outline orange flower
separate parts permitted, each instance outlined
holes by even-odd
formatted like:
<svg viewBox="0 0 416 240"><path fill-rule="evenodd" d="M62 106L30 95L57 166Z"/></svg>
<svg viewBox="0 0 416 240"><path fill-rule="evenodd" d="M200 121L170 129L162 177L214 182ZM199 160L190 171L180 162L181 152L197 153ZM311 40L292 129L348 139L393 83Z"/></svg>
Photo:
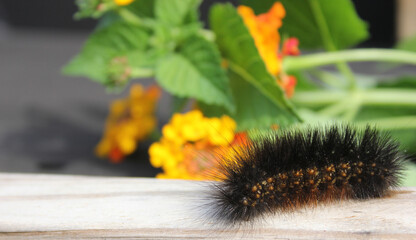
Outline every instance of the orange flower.
<svg viewBox="0 0 416 240"><path fill-rule="evenodd" d="M152 86L144 90L141 85L133 85L130 90L130 95L125 99L115 100L111 106L109 115L107 119L104 135L98 144L95 150L96 155L109 158L111 162L118 163L122 161L125 156L134 152L138 142L146 138L154 129L156 125L156 119L154 115L155 107L160 94L160 90L157 86Z"/></svg>
<svg viewBox="0 0 416 240"><path fill-rule="evenodd" d="M286 14L283 6L280 2L276 2L268 12L257 16L255 15L253 10L246 6L239 6L238 11L240 15L243 19L245 24L246 25L255 41L255 43L260 55L265 63L268 70L272 75L276 75L280 72L281 64L279 60L277 55L279 48L280 36L278 30L282 24L282 20Z"/></svg>
<svg viewBox="0 0 416 240"><path fill-rule="evenodd" d="M283 44L283 48L281 53L279 53L280 37L278 30L282 25L282 20L286 14L284 7L280 2L276 2L270 9L268 12L256 16L251 8L244 6L239 6L238 11L254 40L259 53L263 60L269 73L278 78L276 82L285 92L287 97L291 97L294 92L294 88L296 84L296 78L293 76L288 76L281 71L281 64L284 57L290 55L299 55L300 53L298 48L299 42L297 38L288 38Z"/></svg>
<svg viewBox="0 0 416 240"><path fill-rule="evenodd" d="M149 149L150 161L153 166L158 168L161 167L164 172L156 176L159 178L175 178L200 180L215 179L216 175L215 170L218 164L218 155L230 155L235 151L235 147L244 143L244 136L235 133L236 124L233 119L226 116L219 118L205 118L199 110L195 110L184 114L174 114L170 122L163 127L162 131L163 135L159 142L153 143Z"/></svg>

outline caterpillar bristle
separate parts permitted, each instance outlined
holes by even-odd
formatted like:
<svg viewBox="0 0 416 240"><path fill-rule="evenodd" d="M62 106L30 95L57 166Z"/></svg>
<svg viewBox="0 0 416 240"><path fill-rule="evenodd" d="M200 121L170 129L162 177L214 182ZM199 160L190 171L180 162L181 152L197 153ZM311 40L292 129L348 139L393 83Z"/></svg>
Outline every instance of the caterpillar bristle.
<svg viewBox="0 0 416 240"><path fill-rule="evenodd" d="M288 212L304 206L345 199L359 199L378 198L388 195L390 189L398 186L403 162L413 158L399 152L399 144L387 135L383 135L373 127L367 127L363 132L346 125L336 125L321 129L317 127L304 130L276 131L276 135L264 137L259 140L252 141L246 146L237 150L232 159L221 160L220 169L221 182L215 183L215 188L211 192L213 199L213 210L212 215L217 221L235 224L256 219L260 216L282 212Z"/></svg>

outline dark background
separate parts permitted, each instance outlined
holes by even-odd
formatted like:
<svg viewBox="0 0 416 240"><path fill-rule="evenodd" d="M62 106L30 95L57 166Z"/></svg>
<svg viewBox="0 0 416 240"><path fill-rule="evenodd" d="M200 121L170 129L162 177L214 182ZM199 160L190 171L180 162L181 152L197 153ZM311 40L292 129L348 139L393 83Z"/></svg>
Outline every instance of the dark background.
<svg viewBox="0 0 416 240"><path fill-rule="evenodd" d="M100 175L139 176L153 177L157 171L150 166L147 159L147 148L149 143L141 144L138 153L120 165L114 165L96 158L93 153L94 146L100 138L107 112L108 104L114 99L125 95L126 91L116 94L108 94L102 86L87 79L63 76L59 69L77 53L96 23L92 20L73 21L72 17L77 8L72 0L0 0L0 151L0 172L31 172ZM358 14L370 24L371 38L362 45L373 47L392 47L395 43L395 1L383 0L356 0ZM159 126L168 120L170 106L170 98L164 94L158 109ZM371 72L375 66L358 64L352 67L359 72ZM206 9L216 1L206 1L202 4L202 19L206 18ZM144 80L144 84L150 84L152 80Z"/></svg>
<svg viewBox="0 0 416 240"><path fill-rule="evenodd" d="M54 29L81 30L79 29L89 30L93 29L95 22L91 20L73 21L72 16L77 9L73 0L1 0L0 9L0 14L1 18L5 19L7 23L14 27ZM353 0L356 6L357 11L361 18L368 22L370 26L370 30L371 38L363 44L368 46L391 47L395 42L395 23L396 1L392 0ZM221 1L205 0L201 6L202 18L206 20L206 15L208 7L216 2L226 2L225 0ZM237 4L237 0L229 1Z"/></svg>

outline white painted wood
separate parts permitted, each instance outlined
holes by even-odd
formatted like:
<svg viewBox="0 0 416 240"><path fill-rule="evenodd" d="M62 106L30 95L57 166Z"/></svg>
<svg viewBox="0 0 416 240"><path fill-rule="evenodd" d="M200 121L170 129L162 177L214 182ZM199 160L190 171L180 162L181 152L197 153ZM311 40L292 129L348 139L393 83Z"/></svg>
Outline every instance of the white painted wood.
<svg viewBox="0 0 416 240"><path fill-rule="evenodd" d="M25 238L37 239L42 238L54 239L61 238L95 238L104 237L108 238L197 239L211 238L216 239L244 238L249 239L404 239L416 239L416 188L400 189L393 197L364 201L349 201L311 208L305 208L293 213L279 214L269 218L263 222L248 226L243 226L238 229L229 229L215 224L203 215L204 192L209 183L192 181L148 179L142 178L120 178L19 174L0 174L0 238L18 239Z"/></svg>

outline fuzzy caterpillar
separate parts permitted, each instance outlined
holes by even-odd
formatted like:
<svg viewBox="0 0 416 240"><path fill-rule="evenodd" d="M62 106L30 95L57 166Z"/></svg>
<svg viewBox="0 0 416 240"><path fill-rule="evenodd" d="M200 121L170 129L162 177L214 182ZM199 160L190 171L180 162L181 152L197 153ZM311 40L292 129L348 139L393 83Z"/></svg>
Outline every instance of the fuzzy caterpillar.
<svg viewBox="0 0 416 240"><path fill-rule="evenodd" d="M388 195L390 189L398 186L403 162L415 158L404 154L399 151L399 144L388 136L380 134L375 128L368 127L363 131L359 131L349 126L340 126L336 125L323 129L313 128L306 130L295 130L278 133L274 136L265 137L258 141L253 141L243 148L239 149L232 158L223 160L220 165L221 181L214 184L214 188L211 192L212 216L220 222L235 224L247 221L251 221L263 215L289 211L304 206L344 199L359 199L378 198Z"/></svg>

